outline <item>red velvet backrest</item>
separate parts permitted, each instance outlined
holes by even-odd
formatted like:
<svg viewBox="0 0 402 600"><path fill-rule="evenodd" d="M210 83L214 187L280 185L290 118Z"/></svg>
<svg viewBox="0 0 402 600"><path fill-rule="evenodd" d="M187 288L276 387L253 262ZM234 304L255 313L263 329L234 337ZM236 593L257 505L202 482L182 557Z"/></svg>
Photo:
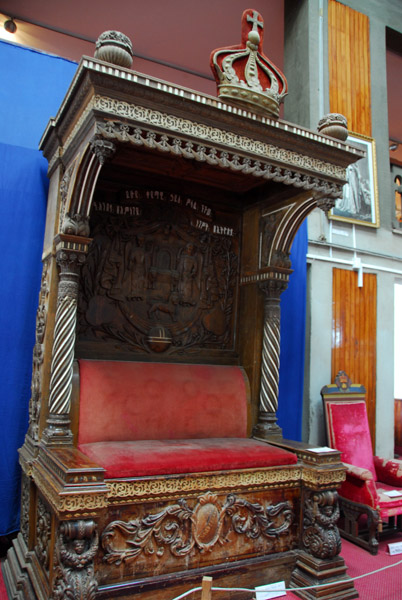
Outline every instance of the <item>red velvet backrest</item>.
<svg viewBox="0 0 402 600"><path fill-rule="evenodd" d="M370 470L376 480L376 473L373 458L373 453L365 400L333 400L325 399L324 406L330 448L331 447L342 452L342 461L346 463Z"/></svg>
<svg viewBox="0 0 402 600"><path fill-rule="evenodd" d="M248 382L244 370L235 366L218 366L79 360L80 380L80 400L78 444L102 441L117 441L157 439L193 439L217 437L247 437Z"/></svg>

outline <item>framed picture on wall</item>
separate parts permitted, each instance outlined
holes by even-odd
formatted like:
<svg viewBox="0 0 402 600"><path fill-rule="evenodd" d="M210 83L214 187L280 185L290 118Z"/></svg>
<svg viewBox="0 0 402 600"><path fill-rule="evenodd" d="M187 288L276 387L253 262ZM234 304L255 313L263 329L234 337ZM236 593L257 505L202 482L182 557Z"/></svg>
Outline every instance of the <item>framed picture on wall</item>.
<svg viewBox="0 0 402 600"><path fill-rule="evenodd" d="M350 133L346 140L366 152L366 157L359 160L351 165L347 169L347 182L343 189L343 197L336 200L334 208L330 211L329 218L371 227L379 227L379 212L375 140L372 138L355 133Z"/></svg>

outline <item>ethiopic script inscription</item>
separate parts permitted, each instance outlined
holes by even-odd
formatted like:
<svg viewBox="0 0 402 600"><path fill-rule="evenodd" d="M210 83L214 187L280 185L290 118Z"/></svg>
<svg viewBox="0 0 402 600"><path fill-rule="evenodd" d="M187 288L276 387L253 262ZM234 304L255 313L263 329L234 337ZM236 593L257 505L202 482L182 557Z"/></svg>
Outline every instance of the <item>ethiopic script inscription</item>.
<svg viewBox="0 0 402 600"><path fill-rule="evenodd" d="M238 266L240 221L238 216L211 206L197 198L158 189L128 189L107 200L99 196L94 200L91 221L91 236L93 240L82 274L79 313L79 340L118 340L120 348L130 351L180 353L201 348L231 349L233 345L234 312Z"/></svg>

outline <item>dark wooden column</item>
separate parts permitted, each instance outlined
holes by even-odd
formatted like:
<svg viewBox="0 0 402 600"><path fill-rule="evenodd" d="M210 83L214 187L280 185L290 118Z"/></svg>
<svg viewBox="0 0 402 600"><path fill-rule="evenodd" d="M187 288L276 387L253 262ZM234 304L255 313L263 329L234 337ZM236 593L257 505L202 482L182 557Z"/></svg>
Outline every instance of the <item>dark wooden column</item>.
<svg viewBox="0 0 402 600"><path fill-rule="evenodd" d="M278 274L274 274L273 278L259 283L259 287L264 296L264 313L263 336L261 368L261 381L259 401L259 412L258 421L253 430L253 436L266 439L282 437L282 429L278 426L276 413L278 408L279 374L280 358L280 295L286 288L288 284L288 277Z"/></svg>
<svg viewBox="0 0 402 600"><path fill-rule="evenodd" d="M72 444L72 437L70 426L71 388L76 330L76 317L80 269L85 260L88 249L90 238L67 234L59 234L56 238L56 258L60 271L56 314L52 354L47 426L43 433L42 440L45 444ZM90 230L86 225L85 234Z"/></svg>

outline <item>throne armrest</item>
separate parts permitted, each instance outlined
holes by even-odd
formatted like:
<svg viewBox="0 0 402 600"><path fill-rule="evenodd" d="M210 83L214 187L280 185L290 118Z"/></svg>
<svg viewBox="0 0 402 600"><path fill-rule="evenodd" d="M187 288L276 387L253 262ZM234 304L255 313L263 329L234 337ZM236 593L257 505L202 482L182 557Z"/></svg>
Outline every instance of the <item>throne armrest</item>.
<svg viewBox="0 0 402 600"><path fill-rule="evenodd" d="M374 456L374 463L376 471L378 481L379 481L388 485L399 487L402 487L402 460L394 459L388 459L376 456Z"/></svg>
<svg viewBox="0 0 402 600"><path fill-rule="evenodd" d="M367 505L375 509L379 503L379 498L373 473L367 469L344 463L346 470L346 479L342 484L339 492L341 496L354 502Z"/></svg>
<svg viewBox="0 0 402 600"><path fill-rule="evenodd" d="M346 477L351 483L359 481L365 482L366 481L374 480L373 475L370 470L345 463L343 463L346 469Z"/></svg>

